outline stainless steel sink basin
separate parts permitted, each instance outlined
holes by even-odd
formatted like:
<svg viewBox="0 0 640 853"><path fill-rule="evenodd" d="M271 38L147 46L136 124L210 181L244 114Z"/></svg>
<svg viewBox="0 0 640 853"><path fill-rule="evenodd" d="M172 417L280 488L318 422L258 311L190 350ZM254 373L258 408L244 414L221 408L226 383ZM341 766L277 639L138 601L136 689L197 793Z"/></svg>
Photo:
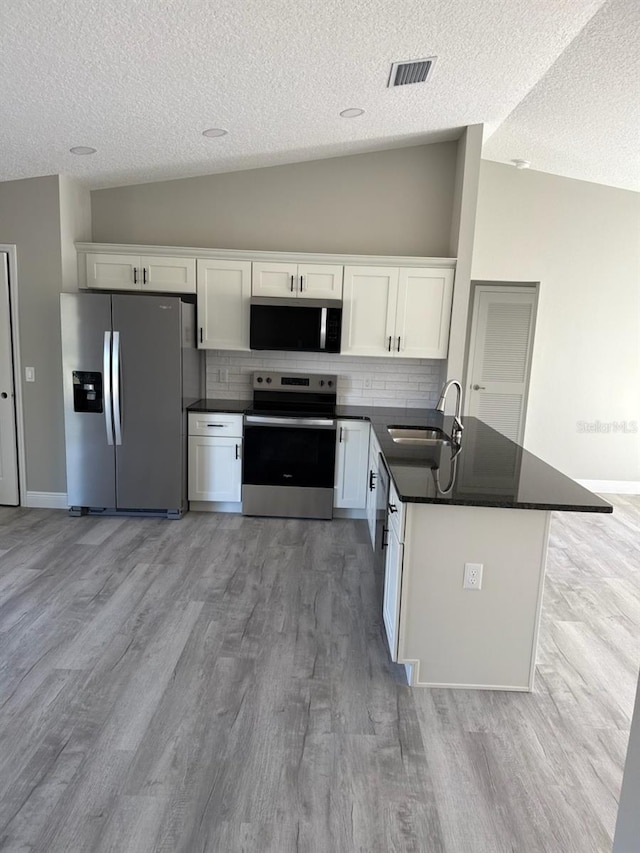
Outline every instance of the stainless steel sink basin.
<svg viewBox="0 0 640 853"><path fill-rule="evenodd" d="M451 440L446 434L437 428L415 427L389 426L387 430L394 442L402 444L429 446L451 446Z"/></svg>

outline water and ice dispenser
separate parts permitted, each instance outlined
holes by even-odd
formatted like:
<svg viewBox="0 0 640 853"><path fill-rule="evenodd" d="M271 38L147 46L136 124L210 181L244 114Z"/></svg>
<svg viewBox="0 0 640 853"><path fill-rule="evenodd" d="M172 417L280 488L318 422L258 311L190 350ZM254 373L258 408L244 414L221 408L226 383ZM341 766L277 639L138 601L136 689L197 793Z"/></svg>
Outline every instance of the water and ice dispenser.
<svg viewBox="0 0 640 853"><path fill-rule="evenodd" d="M89 371L72 371L73 383L73 391L74 411L78 412L99 413L103 413L103 392L102 373Z"/></svg>

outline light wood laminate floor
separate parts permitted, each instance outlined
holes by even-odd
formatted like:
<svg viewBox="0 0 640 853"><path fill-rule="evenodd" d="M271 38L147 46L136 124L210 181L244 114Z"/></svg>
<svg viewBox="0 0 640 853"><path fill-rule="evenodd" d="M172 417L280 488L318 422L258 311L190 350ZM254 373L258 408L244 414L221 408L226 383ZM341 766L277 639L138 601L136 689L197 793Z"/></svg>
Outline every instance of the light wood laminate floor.
<svg viewBox="0 0 640 853"><path fill-rule="evenodd" d="M364 521L303 522L190 513L180 522L145 519L69 518L64 512L0 508L0 850L4 853L237 853L386 853L391 850L415 853L605 853L611 846L639 661L640 498L615 498L615 515L556 514L553 521L536 687L534 694L408 689L401 669L389 663L381 631L380 580L374 577Z"/></svg>

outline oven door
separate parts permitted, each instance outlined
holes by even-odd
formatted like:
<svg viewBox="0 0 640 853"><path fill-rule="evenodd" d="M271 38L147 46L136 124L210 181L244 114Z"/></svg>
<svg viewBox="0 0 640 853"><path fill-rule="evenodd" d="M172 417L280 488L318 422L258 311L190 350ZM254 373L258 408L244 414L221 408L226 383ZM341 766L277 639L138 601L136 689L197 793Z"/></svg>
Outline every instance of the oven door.
<svg viewBox="0 0 640 853"><path fill-rule="evenodd" d="M249 415L245 417L243 451L243 514L313 518L332 518L335 473L336 421L325 418L307 418Z"/></svg>

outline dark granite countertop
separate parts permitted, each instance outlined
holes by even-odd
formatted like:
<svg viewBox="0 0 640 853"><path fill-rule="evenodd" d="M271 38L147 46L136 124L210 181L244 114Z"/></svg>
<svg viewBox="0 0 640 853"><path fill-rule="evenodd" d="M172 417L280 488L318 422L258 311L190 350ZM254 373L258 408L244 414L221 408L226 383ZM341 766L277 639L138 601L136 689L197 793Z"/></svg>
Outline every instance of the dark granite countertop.
<svg viewBox="0 0 640 853"><path fill-rule="evenodd" d="M188 407L188 411L199 413L212 413L216 412L220 413L243 414L251 405L251 400L216 399L209 398L205 398L199 400Z"/></svg>
<svg viewBox="0 0 640 853"><path fill-rule="evenodd" d="M451 447L428 447L394 443L386 428L390 426L418 426L439 428L450 436L452 419L430 409L387 408L367 406L337 406L336 418L370 420L400 498L406 502L528 509L612 513L612 506L551 466L475 418L466 417L462 420L465 426L460 451L454 455ZM190 407L189 411L242 413L253 405L247 400L201 400Z"/></svg>

